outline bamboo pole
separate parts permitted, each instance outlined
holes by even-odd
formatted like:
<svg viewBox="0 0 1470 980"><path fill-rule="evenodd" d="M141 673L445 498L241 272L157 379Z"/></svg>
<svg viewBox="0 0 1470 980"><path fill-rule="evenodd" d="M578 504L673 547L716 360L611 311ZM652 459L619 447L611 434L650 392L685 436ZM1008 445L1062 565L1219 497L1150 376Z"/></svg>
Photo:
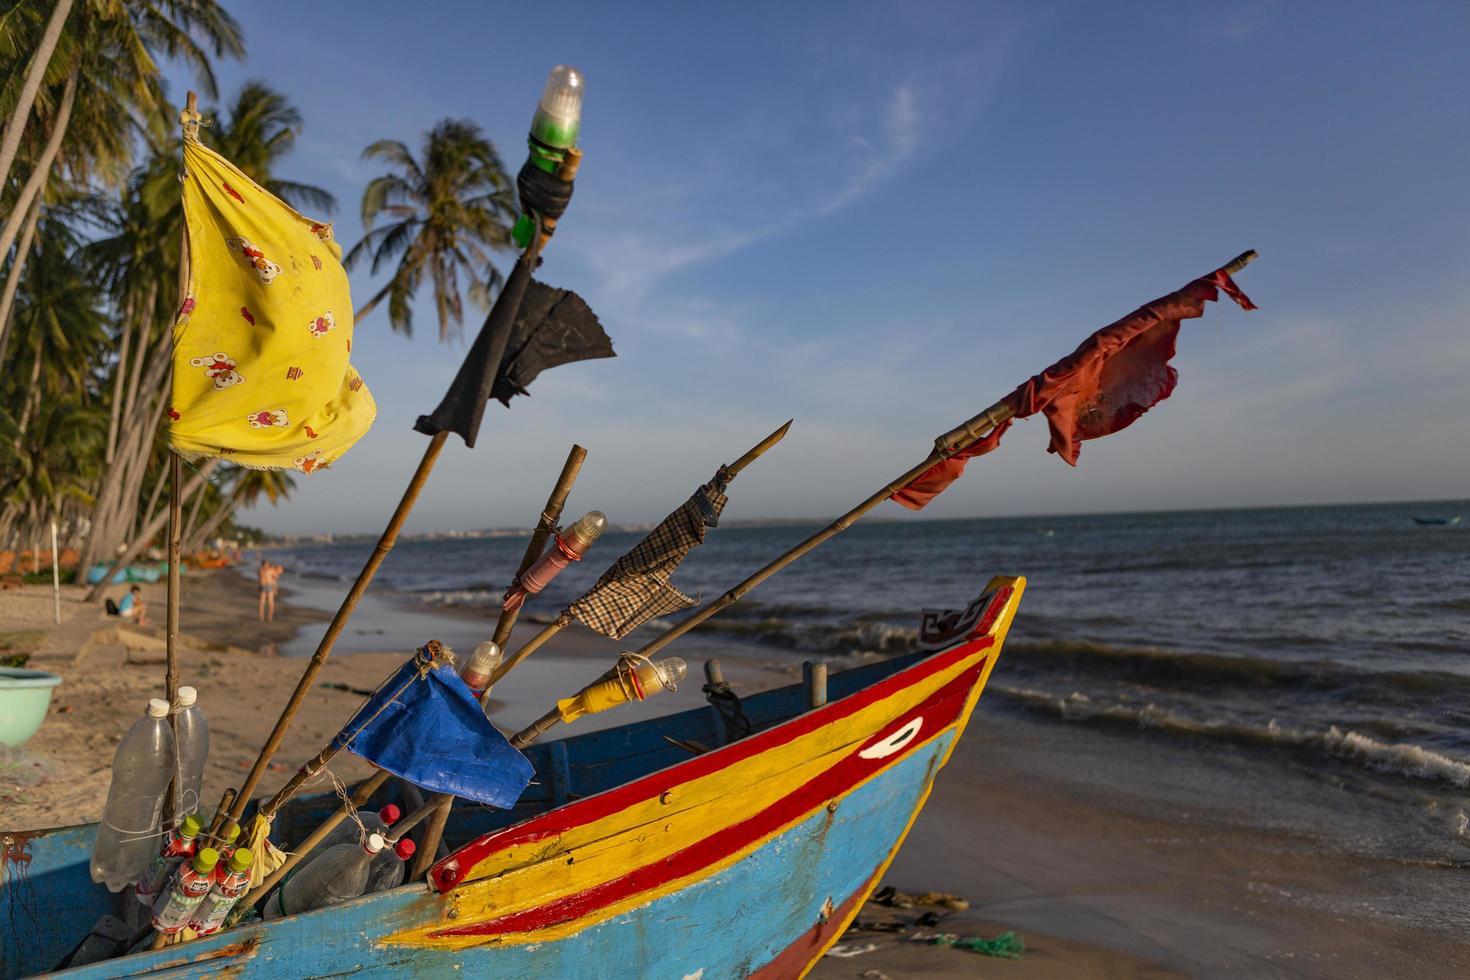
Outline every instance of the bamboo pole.
<svg viewBox="0 0 1470 980"><path fill-rule="evenodd" d="M178 687L178 644L180 609L181 463L179 455L168 451L169 481L168 560L166 615L166 674L165 678L166 698L171 707L176 704ZM163 816L163 826L170 826L178 814L180 785L178 764L166 798ZM177 715L171 710L169 717L170 727L177 733Z"/></svg>
<svg viewBox="0 0 1470 980"><path fill-rule="evenodd" d="M826 527L767 564L717 599L698 610L638 650L638 655L649 656L690 631L736 601L767 579L850 526L856 521L937 464L970 446L1012 415L1012 410L1001 401L966 423L970 434L944 451L936 448L927 458L881 488Z"/></svg>
<svg viewBox="0 0 1470 980"><path fill-rule="evenodd" d="M236 789L228 787L222 795L220 802L208 827L206 836L216 839L226 825L229 809L237 795Z"/></svg>
<svg viewBox="0 0 1470 980"><path fill-rule="evenodd" d="M51 552L53 571L54 621L56 625L60 625L61 621L60 591L59 576L58 533L56 521L50 521L51 542Z"/></svg>
<svg viewBox="0 0 1470 980"><path fill-rule="evenodd" d="M231 819L238 822L260 779L309 691L315 679L347 621L394 544L402 527L418 498L437 460L449 432L445 430L433 435L408 486L374 549L334 617L246 779L231 811ZM540 241L539 236L517 261L517 266L525 265L528 271L534 269L539 257Z"/></svg>
<svg viewBox="0 0 1470 980"><path fill-rule="evenodd" d="M246 895L243 901L248 905L254 904L262 898L288 874L345 819L349 811L349 804L345 804L329 817L288 855L286 861ZM379 770L362 784L350 799L350 809L355 810L361 808L378 788L392 775L385 770Z"/></svg>
<svg viewBox="0 0 1470 980"><path fill-rule="evenodd" d="M547 642L562 629L571 624L574 618L569 610L564 610L553 622L545 627L499 666L490 676L487 687L492 687L515 667ZM726 477L731 480L748 465L784 438L795 420L791 419L753 447L734 462L725 467Z"/></svg>
<svg viewBox="0 0 1470 980"><path fill-rule="evenodd" d="M258 783L310 690L316 677L354 609L394 545L401 529L425 485L447 437L447 432L441 431L432 437L398 505L368 559L328 627L242 786L230 812L230 819L238 823Z"/></svg>
<svg viewBox="0 0 1470 980"><path fill-rule="evenodd" d="M562 513L565 503L587 454L585 449L574 443L528 543L516 575L516 582L541 555ZM437 856L437 850L452 810L453 794L438 794L430 801L437 804L423 838L423 846L417 850L405 880L412 881L425 871ZM502 608L491 641L502 649L511 634L521 606L511 609ZM488 704L491 687L488 683L482 695L482 704Z"/></svg>
<svg viewBox="0 0 1470 980"><path fill-rule="evenodd" d="M776 573L842 531L935 465L969 447L1013 415L1012 409L1002 400L935 440L935 448L926 459L880 489L828 526L772 561L716 600L687 617L639 650L640 655L649 656L706 621ZM1248 250L1220 268L1228 274L1241 270L1258 256L1254 250Z"/></svg>
<svg viewBox="0 0 1470 980"><path fill-rule="evenodd" d="M569 494L587 454L587 450L574 444L566 460L536 527L533 532L515 576L517 581L541 555L560 517ZM512 631L521 607L513 609L502 609L491 641L503 649Z"/></svg>

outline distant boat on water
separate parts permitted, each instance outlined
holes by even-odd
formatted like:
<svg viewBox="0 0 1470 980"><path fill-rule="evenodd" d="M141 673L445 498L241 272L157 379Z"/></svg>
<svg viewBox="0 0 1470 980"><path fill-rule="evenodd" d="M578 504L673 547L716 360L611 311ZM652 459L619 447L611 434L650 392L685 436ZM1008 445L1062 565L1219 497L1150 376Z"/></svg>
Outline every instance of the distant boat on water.
<svg viewBox="0 0 1470 980"><path fill-rule="evenodd" d="M1449 517L1437 517L1417 516L1411 517L1416 524L1422 526L1452 526L1459 525L1462 519L1461 515L1456 515Z"/></svg>

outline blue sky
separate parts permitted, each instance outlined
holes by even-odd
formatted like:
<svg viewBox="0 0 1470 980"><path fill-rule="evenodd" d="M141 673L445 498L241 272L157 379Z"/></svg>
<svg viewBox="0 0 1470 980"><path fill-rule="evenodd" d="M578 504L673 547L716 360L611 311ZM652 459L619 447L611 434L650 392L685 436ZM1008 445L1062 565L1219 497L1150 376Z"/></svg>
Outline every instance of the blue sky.
<svg viewBox="0 0 1470 980"><path fill-rule="evenodd" d="M1463 4L1257 3L429 4L231 4L246 30L247 61L220 66L225 97L251 77L287 92L306 117L302 138L282 175L323 185L339 197L338 238L357 241L360 190L377 172L359 153L380 137L409 142L446 115L478 121L514 171L547 70L565 61L587 76L582 176L540 276L581 293L601 316L620 356L549 371L509 411L492 404L475 451L452 438L409 526L417 531L530 524L573 441L591 451L569 509L603 508L615 522L658 519L715 469L793 415L792 434L733 485L730 518L824 517L844 510L924 456L930 441L1068 351L1091 331L1253 247L1262 258L1238 278L1262 309L1248 315L1226 302L1184 327L1176 394L1126 433L1086 445L1076 471L1045 453L1045 421L1028 421L923 514L940 517L1470 496L1470 346L1465 343L1470 297L1470 127L1465 124L1470 16ZM331 471L306 480L290 503L244 516L273 531L370 531L386 520L425 444L411 422L438 402L482 316L470 316L464 343L439 345L427 290L410 340L391 333L383 311L357 325L353 357L381 407L376 428ZM364 267L352 276L358 302L377 288Z"/></svg>

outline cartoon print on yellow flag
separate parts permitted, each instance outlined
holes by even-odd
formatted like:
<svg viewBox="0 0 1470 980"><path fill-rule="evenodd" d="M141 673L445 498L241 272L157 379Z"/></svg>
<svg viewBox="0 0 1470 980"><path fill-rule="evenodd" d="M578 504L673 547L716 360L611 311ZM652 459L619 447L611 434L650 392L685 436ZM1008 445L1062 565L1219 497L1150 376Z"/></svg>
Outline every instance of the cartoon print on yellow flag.
<svg viewBox="0 0 1470 980"><path fill-rule="evenodd" d="M332 239L331 226L304 218L195 138L185 138L183 196L189 251L189 282L174 330L174 369L169 442L187 459L217 456L251 468L294 469L307 474L330 466L370 428L377 410L368 389L349 363L353 308L339 245Z"/></svg>

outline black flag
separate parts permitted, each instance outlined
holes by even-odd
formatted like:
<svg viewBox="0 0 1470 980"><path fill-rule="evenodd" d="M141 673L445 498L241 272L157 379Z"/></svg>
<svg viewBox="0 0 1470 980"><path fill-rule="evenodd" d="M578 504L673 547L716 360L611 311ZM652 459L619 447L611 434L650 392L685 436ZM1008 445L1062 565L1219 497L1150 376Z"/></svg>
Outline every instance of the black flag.
<svg viewBox="0 0 1470 980"><path fill-rule="evenodd" d="M447 430L460 434L467 447L473 448L488 398L495 397L508 405L512 396L526 393L526 386L543 370L580 360L615 356L610 341L593 311L576 293L547 286L532 279L526 262L519 259L440 405L430 415L418 417L414 430L431 435Z"/></svg>

